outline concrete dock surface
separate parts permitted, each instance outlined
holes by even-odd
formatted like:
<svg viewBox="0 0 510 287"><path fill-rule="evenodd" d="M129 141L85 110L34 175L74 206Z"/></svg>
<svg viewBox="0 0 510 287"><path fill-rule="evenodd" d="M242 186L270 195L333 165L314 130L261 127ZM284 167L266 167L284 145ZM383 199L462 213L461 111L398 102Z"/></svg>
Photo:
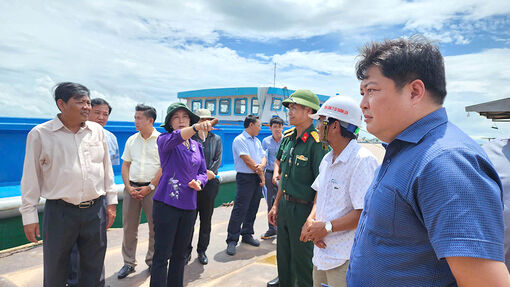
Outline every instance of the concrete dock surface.
<svg viewBox="0 0 510 287"><path fill-rule="evenodd" d="M193 241L193 250L191 260L185 268L184 281L184 286L205 286L209 287L218 286L266 286L266 282L272 279L277 275L276 264L276 239L262 240L260 247L254 247L240 242L237 247L237 252L234 256L230 256L225 253L228 221L232 210L232 206L220 206L215 209L212 220L211 242L206 253L210 262L206 265L199 264L195 247L198 236L199 219L196 224ZM32 287L43 286L43 259L42 244L29 244L24 246L0 252L0 286L5 287L17 286L21 287L28 286ZM149 286L150 278L145 259L148 246L148 224L141 224L139 228L137 251L137 261L136 272L121 280L117 279L117 273L123 265L123 260L121 251L122 241L122 228L108 229L108 246L105 261L105 268L106 284L113 287L122 286ZM267 206L264 199L261 200L255 223L255 232L254 236L257 240L267 229Z"/></svg>

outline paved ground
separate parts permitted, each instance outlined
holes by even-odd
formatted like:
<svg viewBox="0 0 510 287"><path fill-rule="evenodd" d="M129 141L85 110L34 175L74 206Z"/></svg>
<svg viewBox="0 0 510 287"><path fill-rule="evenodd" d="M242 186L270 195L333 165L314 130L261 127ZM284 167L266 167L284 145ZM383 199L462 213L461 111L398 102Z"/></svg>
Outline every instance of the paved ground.
<svg viewBox="0 0 510 287"><path fill-rule="evenodd" d="M226 245L225 241L227 234L226 230L232 207L217 207L214 212L212 226L211 243L207 252L209 259L209 264L204 266L197 261L195 249L193 252L191 261L185 270L185 286L203 286L207 287L218 286L265 286L266 282L275 277L277 272L275 259L276 239L263 241L259 248L240 243L237 248L236 256L227 256L225 252ZM42 245L31 245L0 253L0 286L4 287L19 286L42 286L43 271L42 266ZM148 235L147 224L141 224L139 232L139 239L137 251L137 257L138 265L135 273L122 280L117 280L117 273L123 265L121 252L122 234L122 229L109 229L108 234L108 248L105 261L106 283L113 287L120 286L149 286L149 275L144 259L148 244ZM255 235L257 239L267 228L266 204L262 198L255 225ZM196 247L198 221L196 223L193 243Z"/></svg>

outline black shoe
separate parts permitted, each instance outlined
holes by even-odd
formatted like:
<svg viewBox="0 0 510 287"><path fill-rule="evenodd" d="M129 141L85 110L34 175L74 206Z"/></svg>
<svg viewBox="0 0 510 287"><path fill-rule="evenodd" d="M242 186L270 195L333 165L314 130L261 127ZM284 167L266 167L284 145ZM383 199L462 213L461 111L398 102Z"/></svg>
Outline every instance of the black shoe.
<svg viewBox="0 0 510 287"><path fill-rule="evenodd" d="M198 258L199 262L203 265L207 265L208 263L208 259L205 253L206 252L198 252Z"/></svg>
<svg viewBox="0 0 510 287"><path fill-rule="evenodd" d="M253 246L258 247L260 244L260 242L252 237L253 236L247 236L242 238L242 242Z"/></svg>
<svg viewBox="0 0 510 287"><path fill-rule="evenodd" d="M277 277L273 279L267 283L267 287L278 287L279 285L279 277Z"/></svg>
<svg viewBox="0 0 510 287"><path fill-rule="evenodd" d="M189 253L186 258L185 264L187 265L190 261L191 259L191 253Z"/></svg>
<svg viewBox="0 0 510 287"><path fill-rule="evenodd" d="M229 242L227 246L226 253L231 256L235 255L236 251L236 242Z"/></svg>
<svg viewBox="0 0 510 287"><path fill-rule="evenodd" d="M120 270L118 273L118 279L122 279L129 275L130 274L135 272L135 268L129 265L124 265Z"/></svg>
<svg viewBox="0 0 510 287"><path fill-rule="evenodd" d="M261 239L269 239L273 238L277 234L276 230L272 229L267 230L262 236L261 234Z"/></svg>

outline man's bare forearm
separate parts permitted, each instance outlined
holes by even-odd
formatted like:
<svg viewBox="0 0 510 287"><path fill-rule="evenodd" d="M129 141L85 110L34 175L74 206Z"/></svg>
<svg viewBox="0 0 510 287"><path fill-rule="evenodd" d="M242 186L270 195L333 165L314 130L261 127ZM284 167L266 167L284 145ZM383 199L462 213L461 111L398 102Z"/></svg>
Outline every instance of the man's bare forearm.
<svg viewBox="0 0 510 287"><path fill-rule="evenodd" d="M162 169L160 168L155 175L153 179L152 179L150 183L155 186L157 186L159 183L159 181L162 175Z"/></svg>
<svg viewBox="0 0 510 287"><path fill-rule="evenodd" d="M253 159L250 156L246 155L241 155L240 157L244 162L252 171L256 172L256 165L257 165Z"/></svg>
<svg viewBox="0 0 510 287"><path fill-rule="evenodd" d="M359 221L360 216L362 212L362 209L355 209L343 216L331 221L332 227L332 231L335 232L356 229Z"/></svg>
<svg viewBox="0 0 510 287"><path fill-rule="evenodd" d="M510 276L508 270L503 262L480 258L464 257L447 257L446 259L459 286L465 287L476 286L510 286Z"/></svg>
<svg viewBox="0 0 510 287"><path fill-rule="evenodd" d="M129 174L131 162L125 161L124 160L122 166L121 170L121 174L125 187L129 187L130 185L129 178Z"/></svg>

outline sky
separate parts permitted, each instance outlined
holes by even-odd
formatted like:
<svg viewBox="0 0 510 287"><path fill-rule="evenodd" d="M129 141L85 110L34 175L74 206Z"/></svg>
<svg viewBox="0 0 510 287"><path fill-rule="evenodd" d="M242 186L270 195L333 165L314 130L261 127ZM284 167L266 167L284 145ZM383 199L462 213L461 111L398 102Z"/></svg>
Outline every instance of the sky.
<svg viewBox="0 0 510 287"><path fill-rule="evenodd" d="M493 0L410 1L394 0L379 1L305 0L246 0L240 1L210 0L177 1L25 1L5 0L0 3L0 116L52 118L58 111L52 96L52 89L58 82L71 81L80 83L90 88L92 97L103 97L113 105L111 120L132 120L136 103L152 105L160 112L177 99L177 92L209 88L273 86L274 66L276 62L276 86L292 89L309 89L317 93L332 96L337 93L360 100L359 83L355 76L354 68L359 49L371 41L423 35L438 45L445 59L448 94L445 103L450 120L475 139L510 135L510 123L494 123L475 113L467 114L464 106L510 97L510 6L507 1Z"/></svg>

